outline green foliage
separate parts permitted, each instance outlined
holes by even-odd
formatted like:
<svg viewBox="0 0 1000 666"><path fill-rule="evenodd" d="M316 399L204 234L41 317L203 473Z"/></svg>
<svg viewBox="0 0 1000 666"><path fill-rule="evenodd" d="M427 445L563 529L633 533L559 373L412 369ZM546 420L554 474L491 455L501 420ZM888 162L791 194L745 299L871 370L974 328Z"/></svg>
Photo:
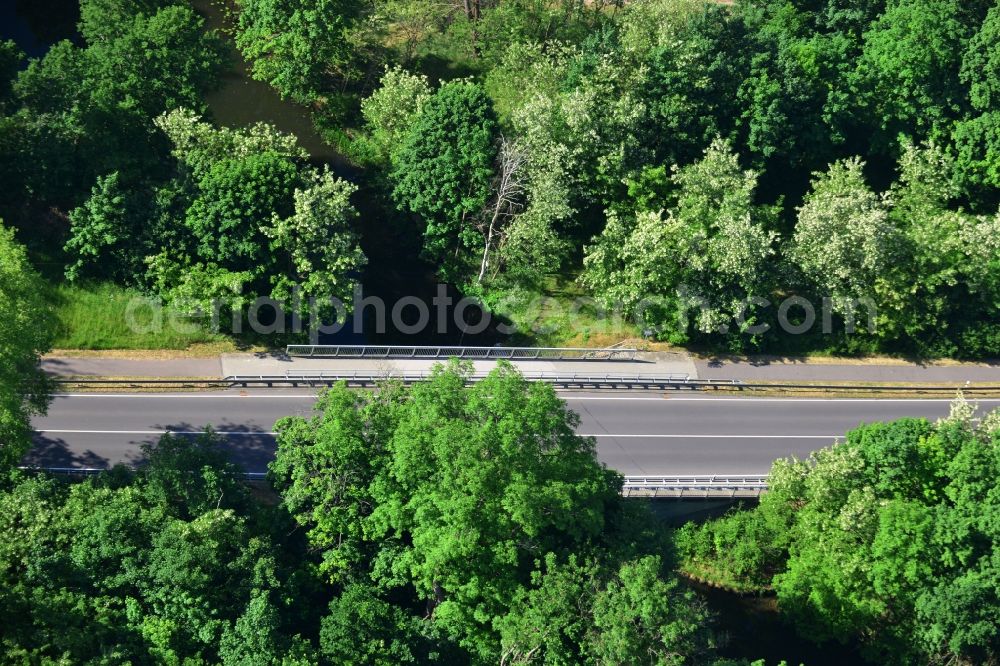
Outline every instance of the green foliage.
<svg viewBox="0 0 1000 666"><path fill-rule="evenodd" d="M957 145L958 165L963 180L969 190L974 191L984 188L994 191L1000 187L1000 111L991 111L956 124L953 136Z"/></svg>
<svg viewBox="0 0 1000 666"><path fill-rule="evenodd" d="M723 519L699 525L688 523L674 534L675 545L685 573L721 584L733 590L755 592L768 588L775 573L779 571L787 558L787 554L781 546L780 526L771 525L762 511L740 511L732 512Z"/></svg>
<svg viewBox="0 0 1000 666"><path fill-rule="evenodd" d="M436 649L433 641L420 633L431 629L428 622L420 620L380 598L377 588L354 582L345 588L339 597L331 602L329 614L323 618L320 634L320 647L323 654L332 663L353 663L383 666L429 662Z"/></svg>
<svg viewBox="0 0 1000 666"><path fill-rule="evenodd" d="M848 311L848 301L873 297L878 281L884 278L899 252L900 235L888 219L886 206L880 197L868 188L862 172L863 164L858 159L832 164L827 172L816 175L811 191L800 208L789 255L820 294L833 298L838 308Z"/></svg>
<svg viewBox="0 0 1000 666"><path fill-rule="evenodd" d="M534 587L521 593L513 609L500 623L504 663L599 664L676 664L698 662L708 656L705 650L712 640L703 630L707 615L690 593L681 591L675 581L665 581L660 575L660 559L652 555L625 563L616 571L607 572L593 562L581 562L572 554L564 565L551 555L545 559L544 568L534 573Z"/></svg>
<svg viewBox="0 0 1000 666"><path fill-rule="evenodd" d="M80 0L80 20L78 27L80 34L88 44L111 41L128 32L135 18L154 14L167 3L162 0Z"/></svg>
<svg viewBox="0 0 1000 666"><path fill-rule="evenodd" d="M1000 53L1000 7L993 6L988 12L985 19L974 36L970 39L962 61L961 80L969 86L969 98L973 107L981 111L997 110L1000 106Z"/></svg>
<svg viewBox="0 0 1000 666"><path fill-rule="evenodd" d="M750 45L742 22L732 20L729 9L706 5L702 11L678 27L679 32L670 43L657 46L649 56L650 70L643 83L642 98L649 101L649 125L643 129L648 133L647 142L656 149L658 159L667 164L686 164L698 158L705 147L717 136L733 138L740 113L735 103L740 83L748 66L746 60Z"/></svg>
<svg viewBox="0 0 1000 666"><path fill-rule="evenodd" d="M672 174L673 204L666 212L639 213L633 223L611 215L608 225L587 252L582 281L610 305L622 303L662 337L682 342L688 333L690 315L694 313L694 329L706 334L728 324L735 317L743 317L744 300L767 294L768 259L774 252L775 232L769 230L771 210L752 204L757 177L753 171L743 171L727 143L717 139L705 152L703 159Z"/></svg>
<svg viewBox="0 0 1000 666"><path fill-rule="evenodd" d="M171 244L162 235L150 243L143 259L148 267L146 280L157 292L187 310L212 311L213 298L236 305L260 295L289 300L296 285L303 300L313 298L327 302L333 296L347 304L358 271L366 261L351 225L357 215L350 199L358 188L328 172L309 166L293 135L280 133L271 126L260 124L238 130L216 129L188 110L179 109L157 118L156 123L171 140L181 169L172 183L160 189L166 227L177 235Z"/></svg>
<svg viewBox="0 0 1000 666"><path fill-rule="evenodd" d="M858 62L857 85L870 103L875 105L877 115L888 137L894 137L897 132L917 133L921 136L934 138L947 132L947 121L964 110L966 93L960 85L957 75L962 63L963 52L973 31L963 20L962 3L951 0L919 0L921 1L888 3L886 10L865 32L863 52Z"/></svg>
<svg viewBox="0 0 1000 666"><path fill-rule="evenodd" d="M707 648L703 611L661 576L658 557L625 561L630 524L617 493L620 478L595 461L594 442L574 434L577 421L548 386L525 381L510 364L502 364L484 380L467 387L469 365L437 366L431 379L408 390L390 383L377 393L360 393L336 386L319 399L318 414L310 420L294 417L279 422L279 450L270 471L290 513L307 529L310 542L321 554L324 573L347 588L323 624L323 652L339 661L370 661L375 653L408 662L429 651L462 651L477 664L515 658L519 664L543 648L553 663L603 663L612 662L673 663L679 653L693 658Z"/></svg>
<svg viewBox="0 0 1000 666"><path fill-rule="evenodd" d="M263 233L271 239L271 250L283 250L288 253L292 267L292 275L288 278L279 278L273 281L272 294L279 298L290 298L292 288L297 285L304 295L326 302L335 297L343 298L351 291L356 273L367 261L350 226L357 214L350 200L358 188L349 182L334 177L329 170L308 174L312 181L294 192L294 212L284 219L272 214L272 226L263 228Z"/></svg>
<svg viewBox="0 0 1000 666"><path fill-rule="evenodd" d="M187 211L185 223L192 231L197 241L199 256L207 261L232 269L250 265L257 266L267 262L267 254L260 229L273 214L283 218L291 212L290 201L298 179L298 170L292 161L274 152L264 152L237 159L224 159L213 164L197 183L198 194Z"/></svg>
<svg viewBox="0 0 1000 666"><path fill-rule="evenodd" d="M269 520L279 529L282 520L251 500L249 491L214 449L217 445L208 434L193 441L165 438L151 452L148 465L136 475L112 474L76 484L66 484L43 477L23 478L0 496L2 530L10 537L0 548L0 578L4 603L0 605L4 633L0 648L4 662L22 658L40 662L103 663L210 663L243 664L315 663L317 657L292 620L291 605L307 603L311 595L309 571L294 543L275 540L258 526Z"/></svg>
<svg viewBox="0 0 1000 666"><path fill-rule="evenodd" d="M116 172L104 177L99 177L90 197L83 205L70 212L71 236L65 247L66 252L77 259L66 268L66 278L72 282L82 278L86 270L88 277L115 277L119 279L128 279L135 272L134 259L128 247L136 232L127 209L125 196L121 189L119 176ZM103 276L93 274L102 270L107 273Z"/></svg>
<svg viewBox="0 0 1000 666"><path fill-rule="evenodd" d="M43 412L48 400L49 381L38 366L39 355L48 351L51 345L54 325L51 311L43 300L41 280L28 263L25 248L16 242L13 232L0 225L0 443L0 472L17 464L29 447L31 438L30 416Z"/></svg>
<svg viewBox="0 0 1000 666"><path fill-rule="evenodd" d="M480 86L464 81L443 84L426 102L406 136L395 158L392 179L394 184L393 195L400 207L419 216L424 222L424 255L437 266L445 278L458 278L464 251L478 245L478 235L472 220L487 204L496 153L496 120L489 99Z"/></svg>
<svg viewBox="0 0 1000 666"><path fill-rule="evenodd" d="M269 83L284 96L303 104L316 102L328 88L331 81L345 76L351 57L350 44L345 38L348 29L356 18L359 3L354 0L245 0L240 3L237 44L246 59L253 63L252 71L254 78Z"/></svg>
<svg viewBox="0 0 1000 666"><path fill-rule="evenodd" d="M17 72L24 57L24 54L13 40L0 41L0 108L3 108L7 103L12 90L12 83Z"/></svg>
<svg viewBox="0 0 1000 666"><path fill-rule="evenodd" d="M201 93L213 86L223 60L221 44L215 36L202 31L203 20L189 7L177 5L166 7L148 17L138 16L132 19L131 25L123 26L122 34L115 39L92 42L86 53L88 72L97 85L90 93L98 107L126 109L130 114L141 115L146 123L158 114L179 106L197 106L200 102Z"/></svg>
<svg viewBox="0 0 1000 666"><path fill-rule="evenodd" d="M951 416L936 423L913 419L866 425L848 433L845 443L815 452L807 462L786 461L775 464L768 490L755 510L731 515L700 527L688 526L677 535L683 569L712 578L734 580L758 586L771 579L783 613L811 640L862 640L870 657L881 663L990 663L1000 647L996 626L997 610L995 556L997 498L993 482L1000 464L995 413L980 420L973 417L976 409L960 398L953 404ZM747 549L757 546L758 556L740 549L743 540Z"/></svg>
<svg viewBox="0 0 1000 666"><path fill-rule="evenodd" d="M380 87L362 101L361 110L371 135L371 139L384 159L388 160L400 145L432 93L431 88L426 76L415 75L400 67L387 68L380 82Z"/></svg>
<svg viewBox="0 0 1000 666"><path fill-rule="evenodd" d="M178 106L201 107L201 93L214 85L223 62L220 43L215 36L202 30L203 21L189 6L171 5L150 14L140 14L125 20L109 20L115 27L94 28L99 33L109 33L81 49L67 42L58 43L40 60L33 60L15 81L15 94L26 110L36 113L53 114L57 124L65 124L84 135L84 140L72 148L56 162L69 160L86 174L103 174L117 170L133 179L142 176L142 166L155 165L163 149L150 139L152 117ZM88 8L84 23L85 29L92 14ZM152 154L142 155L143 146ZM125 15L132 10L121 8Z"/></svg>

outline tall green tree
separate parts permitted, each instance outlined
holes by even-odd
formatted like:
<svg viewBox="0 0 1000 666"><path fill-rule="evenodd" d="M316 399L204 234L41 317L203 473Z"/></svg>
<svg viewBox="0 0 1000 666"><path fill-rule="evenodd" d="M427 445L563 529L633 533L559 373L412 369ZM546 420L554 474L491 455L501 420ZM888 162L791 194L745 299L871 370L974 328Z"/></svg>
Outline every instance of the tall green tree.
<svg viewBox="0 0 1000 666"><path fill-rule="evenodd" d="M66 278L72 281L89 276L103 276L127 280L133 277L139 266L134 246L140 232L136 227L124 193L121 187L119 174L115 172L105 177L99 177L90 197L84 204L70 212L71 230L64 250L75 260L66 267Z"/></svg>
<svg viewBox="0 0 1000 666"><path fill-rule="evenodd" d="M466 81L446 83L426 102L399 149L391 176L394 186L393 195L400 207L419 216L424 224L424 254L436 264L444 277L458 280L469 249L479 246L475 221L487 204L496 156L497 123L490 101L481 87Z"/></svg>
<svg viewBox="0 0 1000 666"><path fill-rule="evenodd" d="M969 192L980 197L992 190L994 195L985 197L991 204L1000 200L994 192L1000 187L1000 86L997 82L1000 76L1000 8L992 6L979 29L969 42L962 62L961 79L969 88L970 103L977 113L958 123L954 130L954 138L958 146L958 163L959 174Z"/></svg>
<svg viewBox="0 0 1000 666"><path fill-rule="evenodd" d="M55 334L55 322L50 308L45 301L41 280L28 261L24 247L16 242L13 232L0 225L0 441L0 470L5 470L18 463L30 446L32 433L30 420L32 416L43 412L48 401L49 384L38 364L40 355L48 351Z"/></svg>
<svg viewBox="0 0 1000 666"><path fill-rule="evenodd" d="M657 48L650 56L650 70L641 93L648 106L651 124L645 128L649 135L648 139L657 149L657 159L666 164L687 164L697 159L704 148L717 136L733 139L740 115L736 102L740 82L747 76L749 65L746 54L750 43L745 31L745 25L727 9L706 5L703 12L684 23L675 41ZM691 86L692 81L699 81L699 85Z"/></svg>
<svg viewBox="0 0 1000 666"><path fill-rule="evenodd" d="M876 112L878 120L887 140L894 140L897 133L902 132L921 138L935 139L947 133L951 122L966 110L966 93L960 84L958 76L966 46L976 28L963 21L962 3L951 0L921 0L889 3L886 10L866 31L863 52L857 66L856 87Z"/></svg>
<svg viewBox="0 0 1000 666"><path fill-rule="evenodd" d="M461 650L476 664L537 652L544 642L550 659L599 664L651 653L648 663L670 663L666 655L698 655L707 643L697 621L686 625L682 614L703 617L688 597L663 580L656 558L622 564L636 549L613 547L629 531L628 511L618 496L619 477L596 461L593 441L574 434L578 419L546 385L525 381L512 366L503 363L486 378L469 387L469 365L437 366L430 380L408 389L390 383L377 393L360 393L338 386L323 395L314 418L293 417L279 422L279 449L270 471L289 511L307 530L310 541L321 554L323 571L347 590L324 622L324 650L343 659L368 660L376 644L405 663L426 650L428 641L442 651ZM593 651L573 641L588 632L594 633ZM557 570L561 580L552 587L543 572ZM586 628L560 638L568 624ZM362 633L351 643L348 625ZM592 585L601 591L588 597Z"/></svg>

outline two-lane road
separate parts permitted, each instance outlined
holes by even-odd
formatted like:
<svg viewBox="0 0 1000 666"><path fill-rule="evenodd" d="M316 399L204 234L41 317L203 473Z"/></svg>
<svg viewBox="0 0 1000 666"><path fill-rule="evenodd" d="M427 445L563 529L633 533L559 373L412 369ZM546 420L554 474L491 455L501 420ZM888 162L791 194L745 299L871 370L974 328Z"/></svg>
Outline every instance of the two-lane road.
<svg viewBox="0 0 1000 666"><path fill-rule="evenodd" d="M727 398L646 394L562 394L568 405L582 417L579 433L596 437L600 460L627 475L694 474L765 474L774 459L790 455L805 456L811 451L827 445L861 423L912 416L935 419L948 414L948 400L780 399ZM223 435L234 460L250 471L264 471L275 450L274 422L286 414L309 415L315 397L309 392L260 390L170 394L67 394L55 396L47 416L35 419L35 445L25 462L50 467L103 467L119 462L134 463L140 460L140 444L155 441L163 431L195 433L210 425ZM984 410L1000 407L1000 400L981 401Z"/></svg>

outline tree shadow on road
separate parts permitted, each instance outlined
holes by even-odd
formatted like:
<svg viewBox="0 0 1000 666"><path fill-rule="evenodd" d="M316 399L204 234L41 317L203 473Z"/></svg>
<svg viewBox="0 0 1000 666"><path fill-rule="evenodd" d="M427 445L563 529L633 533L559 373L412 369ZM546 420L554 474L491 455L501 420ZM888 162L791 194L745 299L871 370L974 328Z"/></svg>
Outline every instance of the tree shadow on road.
<svg viewBox="0 0 1000 666"><path fill-rule="evenodd" d="M122 464L134 468L142 466L147 460L141 449L143 445L156 446L161 436L157 434L123 437L110 433L96 446L92 441L88 447L78 442L67 442L63 437L54 437L41 433L35 433L32 448L23 459L21 464L29 467L109 469L116 464ZM227 453L231 461L248 472L266 472L268 463L274 458L276 443L274 435L257 426L250 426L222 422L214 427L219 440L223 451ZM203 432L206 427L184 422L154 425L151 429L168 431L177 437L193 437ZM114 448L116 453L103 455L95 452L93 448L105 449ZM111 447L112 439L120 443L120 447Z"/></svg>
<svg viewBox="0 0 1000 666"><path fill-rule="evenodd" d="M227 453L231 462L249 472L267 472L267 466L274 458L276 450L276 440L274 435L260 427L222 422L213 426L213 430L220 441L222 450ZM176 422L153 427L158 430L166 430L178 437L193 437L205 431L205 426L197 426L187 422ZM159 438L144 440L155 445ZM142 464L143 460L139 460L137 464Z"/></svg>
<svg viewBox="0 0 1000 666"><path fill-rule="evenodd" d="M134 459L138 457L138 448L136 447L136 454L131 456L125 454L121 459L113 461L88 449L83 448L69 444L64 438L47 436L41 433L36 433L32 441L32 447L22 460L22 465L33 467L57 467L86 469L102 469L111 467L115 462L122 462L129 465L134 463Z"/></svg>

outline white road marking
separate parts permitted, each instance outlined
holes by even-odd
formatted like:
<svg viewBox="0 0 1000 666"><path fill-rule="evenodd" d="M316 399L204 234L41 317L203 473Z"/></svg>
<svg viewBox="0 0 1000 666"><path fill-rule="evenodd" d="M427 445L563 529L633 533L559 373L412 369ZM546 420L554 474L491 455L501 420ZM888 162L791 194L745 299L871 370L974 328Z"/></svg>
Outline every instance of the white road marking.
<svg viewBox="0 0 1000 666"><path fill-rule="evenodd" d="M198 435L205 434L205 431L150 430L137 430L133 431L125 430L87 430L65 429L39 429L33 431L39 433L62 434L116 434L139 435L161 435L165 434L186 435ZM213 431L213 434L223 436L253 436L264 435L275 436L278 432L237 431Z"/></svg>
<svg viewBox="0 0 1000 666"><path fill-rule="evenodd" d="M241 399L250 398L283 399L302 399L306 398L317 399L317 394L296 395L292 394L248 394L244 395L234 394L219 394L192 392L185 394L134 393L127 394L86 393L76 394L52 394L52 397L67 398L138 398L142 399L159 398L202 399Z"/></svg>

